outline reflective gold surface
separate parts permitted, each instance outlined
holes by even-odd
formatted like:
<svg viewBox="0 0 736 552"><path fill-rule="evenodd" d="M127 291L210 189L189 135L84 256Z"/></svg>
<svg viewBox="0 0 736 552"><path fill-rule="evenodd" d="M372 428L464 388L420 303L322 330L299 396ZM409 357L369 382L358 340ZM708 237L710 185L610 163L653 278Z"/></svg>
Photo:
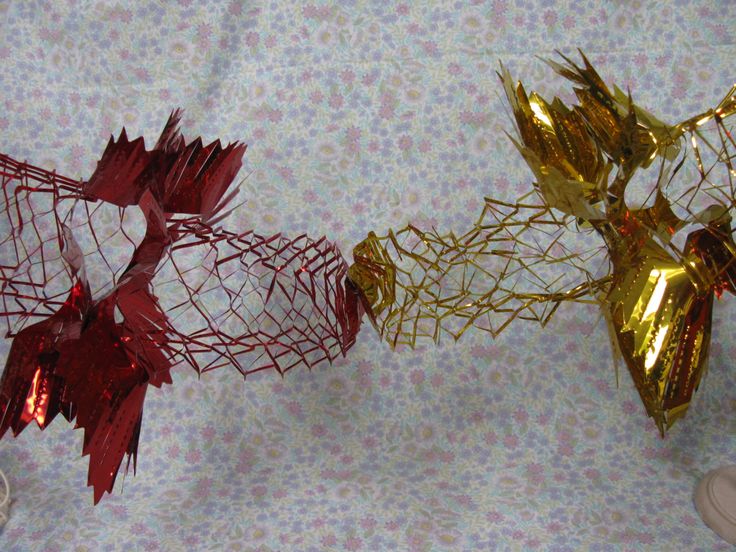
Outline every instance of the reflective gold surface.
<svg viewBox="0 0 736 552"><path fill-rule="evenodd" d="M381 237L372 233L356 247L349 277L363 293L368 313L377 329L393 345L415 345L419 338L428 337L438 342L444 333L457 340L471 325L497 335L516 317L546 322L562 301L598 302L608 320L614 347L626 363L648 413L663 434L686 411L708 363L713 295L735 290L736 254L729 212L734 206L734 139L723 121L736 111L736 86L716 107L672 126L660 121L616 87L609 89L583 54L581 67L562 55L563 63L549 62L553 70L572 83L579 104L569 107L556 97L550 103L534 92L528 95L522 83L515 84L504 66L498 71L517 125L518 137L512 139L536 178L533 190L513 204L487 198L483 212L474 228L462 235L427 232L410 225ZM562 246L565 232L579 231L583 222L604 240L609 268L605 275L588 267L597 250L571 251ZM643 204L629 207L625 195L634 175L644 169L654 186Z"/></svg>

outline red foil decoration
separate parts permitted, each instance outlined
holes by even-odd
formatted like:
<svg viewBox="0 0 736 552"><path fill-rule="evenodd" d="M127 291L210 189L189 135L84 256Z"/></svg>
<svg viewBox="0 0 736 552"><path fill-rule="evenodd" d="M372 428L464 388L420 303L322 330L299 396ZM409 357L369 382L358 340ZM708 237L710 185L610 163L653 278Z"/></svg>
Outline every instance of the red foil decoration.
<svg viewBox="0 0 736 552"><path fill-rule="evenodd" d="M290 239L280 234L265 237L252 232L236 234L210 227L198 221L184 221L178 228L186 237L172 247L171 281L179 290L180 301L166 308L173 318L187 320L188 332L178 332L180 350L190 364L201 373L232 364L245 375L272 368L283 374L290 369L302 364L310 368L320 362L344 355L355 342L363 312L357 291L346 279L348 266L336 245L323 238L315 240L303 235Z"/></svg>
<svg viewBox="0 0 736 552"><path fill-rule="evenodd" d="M282 373L302 363L309 367L346 352L355 341L363 311L356 290L344 279L348 268L336 246L325 239L264 237L251 232L236 234L214 226L228 213L224 210L237 191L229 189L239 169L246 146L237 143L222 147L219 140L204 147L200 138L187 145L178 129L181 112L174 110L154 150L147 151L142 137L129 141L124 129L116 141L111 139L91 178L84 184L0 155L3 196L0 211L12 233L0 243L0 318L4 318L13 341L0 385L0 437L10 429L16 436L33 420L43 430L59 412L84 430L83 455L90 455L88 484L94 488L94 503L112 489L125 453L135 462L147 387L171 383L170 368L183 362L202 372L233 364L244 375L271 367ZM125 270L101 297L93 297L85 272L85 258L68 223L70 202L87 206L99 201L142 211L147 230ZM156 294L160 287L177 300L163 307ZM91 215L85 223L97 240Z"/></svg>

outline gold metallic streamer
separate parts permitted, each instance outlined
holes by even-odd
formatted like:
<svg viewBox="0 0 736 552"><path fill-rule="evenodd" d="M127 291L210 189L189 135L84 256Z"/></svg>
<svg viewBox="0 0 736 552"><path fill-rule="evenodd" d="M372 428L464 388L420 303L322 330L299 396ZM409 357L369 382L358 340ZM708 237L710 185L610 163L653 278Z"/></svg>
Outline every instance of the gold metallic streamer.
<svg viewBox="0 0 736 552"><path fill-rule="evenodd" d="M517 126L518 138L511 138L537 179L533 190L513 204L486 197L483 214L471 230L460 236L421 230L411 225L380 237L371 232L355 249L349 278L362 291L366 309L379 333L392 345L415 345L421 337L439 341L444 333L457 340L470 326L486 330L495 336L517 318L546 322L563 301L598 302L608 320L613 344L626 363L649 415L653 417L662 434L685 412L706 368L710 339L713 296L734 291L736 248L731 233L730 211L734 206L734 139L723 121L736 112L736 86L716 107L680 123L669 126L636 104L617 87L608 88L582 52L582 67L561 55L564 63L547 62L558 74L573 83L578 104L568 108L557 97L551 102L517 84L502 65L499 72ZM588 267L600 250L572 251L564 246L565 233L580 230L581 222L604 240L609 265L603 276ZM653 191L642 206L629 207L624 195L635 174L646 169L655 173ZM691 178L687 170L694 160L696 172L691 184L678 191L676 185ZM709 203L703 210L695 207L697 200Z"/></svg>

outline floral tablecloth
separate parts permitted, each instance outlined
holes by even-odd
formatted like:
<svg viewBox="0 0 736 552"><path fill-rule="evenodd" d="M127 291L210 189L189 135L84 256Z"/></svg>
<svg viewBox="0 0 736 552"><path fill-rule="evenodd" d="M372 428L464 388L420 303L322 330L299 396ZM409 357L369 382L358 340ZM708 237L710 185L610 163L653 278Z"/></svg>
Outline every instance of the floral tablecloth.
<svg viewBox="0 0 736 552"><path fill-rule="evenodd" d="M0 442L0 466L8 475L14 492L9 521L0 534L1 550L534 550L728 550L700 520L691 501L694 485L707 470L736 460L736 345L731 338L736 318L735 302L726 296L716 306L710 369L686 418L661 440L624 369L618 388L604 324L593 307L564 306L546 329L519 321L497 340L471 331L459 342L392 352L366 324L348 358L310 371L267 373L243 381L233 369L202 376L183 369L175 370L174 385L148 393L136 476L120 477L114 494L93 508L79 432L59 420L43 433L34 428ZM183 106L185 135L249 143L241 178L242 208L227 222L236 229L329 236L345 254L372 229L382 232L410 221L429 229L465 231L479 215L484 195L511 199L529 190L533 178L503 131L513 129L495 72L499 59L536 91L572 100L569 90L538 57L583 49L608 82L615 82L663 119L674 122L716 104L734 81L736 6L732 1L595 1L391 2L147 1L125 2L69 0L0 2L0 151L75 178L89 176L109 137L125 126L130 136L144 135L152 145L172 108Z"/></svg>

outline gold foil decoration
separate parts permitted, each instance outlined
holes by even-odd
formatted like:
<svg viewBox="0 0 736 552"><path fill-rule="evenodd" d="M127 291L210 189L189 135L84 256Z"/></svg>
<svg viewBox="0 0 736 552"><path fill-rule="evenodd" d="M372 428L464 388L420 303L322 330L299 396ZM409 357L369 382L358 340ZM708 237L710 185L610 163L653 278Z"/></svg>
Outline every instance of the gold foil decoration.
<svg viewBox="0 0 736 552"><path fill-rule="evenodd" d="M534 291L519 292L515 288L515 282L551 265L559 265L558 273L574 267L575 276L580 276L575 264L596 251L571 252L550 245L540 248L535 238L542 237L553 244L574 220L569 217L560 217L533 192L514 204L487 198L480 218L471 230L461 236L421 230L412 225L380 237L371 232L354 250L354 262L347 275L363 293L367 312L377 330L392 346L403 345L415 346L418 339L429 338L438 343L443 335L457 339L471 326L497 335L516 317L545 323L560 302L574 300L591 302L590 295L603 289L607 279L590 280L585 273L575 282L547 281L538 274L529 285Z"/></svg>
<svg viewBox="0 0 736 552"><path fill-rule="evenodd" d="M376 328L391 345L415 345L421 337L439 341L444 333L457 340L470 326L486 330L495 336L517 318L546 322L563 301L598 302L608 322L614 347L626 363L646 409L663 434L685 412L706 368L710 341L713 295L733 290L736 273L736 245L732 239L730 211L734 206L734 139L723 121L736 112L736 87L714 108L674 125L664 124L615 86L610 90L583 54L581 67L562 55L563 63L548 62L557 73L573 83L578 105L567 107L557 97L550 102L533 92L529 95L521 83L514 84L508 71L502 65L499 74L513 113L519 136L512 139L536 178L533 190L513 204L486 197L483 214L471 230L459 236L421 230L411 225L380 237L372 233L356 247L349 277L363 293L363 301ZM607 269L591 270L591 260L601 257L601 247L575 251L565 246L565 236L571 231L589 231L603 239ZM654 187L643 205L629 206L624 195L635 174L645 171ZM709 203L705 209L696 210L697 199Z"/></svg>

